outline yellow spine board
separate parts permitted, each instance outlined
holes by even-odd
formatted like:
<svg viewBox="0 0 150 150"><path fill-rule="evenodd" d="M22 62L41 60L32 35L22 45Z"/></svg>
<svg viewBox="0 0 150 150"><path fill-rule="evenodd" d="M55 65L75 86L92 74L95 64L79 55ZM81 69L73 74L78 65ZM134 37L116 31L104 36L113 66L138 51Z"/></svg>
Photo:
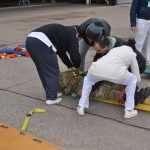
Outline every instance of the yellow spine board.
<svg viewBox="0 0 150 150"><path fill-rule="evenodd" d="M150 112L150 105L149 101L150 101L148 98L144 104L139 104L136 106L135 107L136 109L144 111ZM117 105L120 105L119 103L118 100L105 100L97 98L95 98L91 97L91 99L100 101L106 103ZM124 104L123 104L120 106L124 106ZM146 104L146 102L147 102L147 103Z"/></svg>

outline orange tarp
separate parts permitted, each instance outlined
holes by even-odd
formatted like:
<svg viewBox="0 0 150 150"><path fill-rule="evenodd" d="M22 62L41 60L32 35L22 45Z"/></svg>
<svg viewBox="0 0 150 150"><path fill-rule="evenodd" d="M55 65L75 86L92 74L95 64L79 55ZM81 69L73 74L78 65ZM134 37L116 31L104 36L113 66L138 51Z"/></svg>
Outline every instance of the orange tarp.
<svg viewBox="0 0 150 150"><path fill-rule="evenodd" d="M5 124L0 123L0 150L64 150L64 148L62 148L54 144L50 143L46 141L35 137L29 134L20 134L20 131L14 128L9 127L4 125Z"/></svg>

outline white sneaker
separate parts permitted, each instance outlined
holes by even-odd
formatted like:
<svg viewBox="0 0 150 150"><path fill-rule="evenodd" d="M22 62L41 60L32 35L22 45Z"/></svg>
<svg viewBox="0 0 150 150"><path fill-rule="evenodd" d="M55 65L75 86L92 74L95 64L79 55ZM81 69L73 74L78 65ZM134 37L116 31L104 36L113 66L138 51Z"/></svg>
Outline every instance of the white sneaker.
<svg viewBox="0 0 150 150"><path fill-rule="evenodd" d="M131 111L127 110L126 112L125 110L124 118L131 118L137 116L138 114L137 110L133 110Z"/></svg>
<svg viewBox="0 0 150 150"><path fill-rule="evenodd" d="M62 93L60 92L57 93L57 98L62 96Z"/></svg>
<svg viewBox="0 0 150 150"><path fill-rule="evenodd" d="M61 102L62 100L62 98L58 98L55 100L46 100L46 104L49 105L55 104Z"/></svg>
<svg viewBox="0 0 150 150"><path fill-rule="evenodd" d="M77 108L77 113L80 115L85 115L84 110L85 109L79 106Z"/></svg>

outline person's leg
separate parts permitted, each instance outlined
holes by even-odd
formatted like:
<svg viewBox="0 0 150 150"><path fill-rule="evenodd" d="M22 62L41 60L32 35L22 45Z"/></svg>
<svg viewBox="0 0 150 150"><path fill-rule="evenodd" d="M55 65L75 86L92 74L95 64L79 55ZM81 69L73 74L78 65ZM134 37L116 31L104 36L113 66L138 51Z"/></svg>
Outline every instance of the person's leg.
<svg viewBox="0 0 150 150"><path fill-rule="evenodd" d="M136 53L136 58L138 63L140 74L144 73L144 72L146 68L146 60L142 53L140 52L139 52L136 48L132 50ZM131 68L130 68L127 70L131 72Z"/></svg>
<svg viewBox="0 0 150 150"><path fill-rule="evenodd" d="M128 71L128 75L126 79L118 81L109 79L109 82L112 82L118 84L126 85L125 91L126 95L125 109L125 113L124 118L130 118L136 116L138 114L137 110L134 110L135 102L134 96L135 94L136 87L137 81L137 77L133 74L129 72Z"/></svg>
<svg viewBox="0 0 150 150"><path fill-rule="evenodd" d="M126 85L125 91L126 95L125 110L130 110L130 111L134 110L135 102L134 97L136 89L137 79L135 75L129 72L128 71L128 76L126 80L118 81L111 80L111 79L107 81L118 84Z"/></svg>
<svg viewBox="0 0 150 150"><path fill-rule="evenodd" d="M137 50L141 52L142 52L143 45L146 37L147 36L148 28L147 21L143 19L137 19L137 23L136 30L135 38L136 44L135 45Z"/></svg>
<svg viewBox="0 0 150 150"><path fill-rule="evenodd" d="M85 58L88 50L90 47L84 40L85 39L81 39L79 42L79 51L81 58L81 60L80 69L84 71L85 62Z"/></svg>
<svg viewBox="0 0 150 150"><path fill-rule="evenodd" d="M46 93L46 99L49 100L56 100L57 96L59 80L59 75L60 73L58 64L57 57L56 53L50 48L42 42L39 40L35 38L29 38L27 41L26 45L29 52L36 66L41 80Z"/></svg>
<svg viewBox="0 0 150 150"><path fill-rule="evenodd" d="M147 21L148 26L149 28L147 36L147 41L146 45L147 59L147 63L150 64L150 21Z"/></svg>
<svg viewBox="0 0 150 150"><path fill-rule="evenodd" d="M40 68L40 64L39 61L36 55L38 55L33 51L35 51L35 47L34 49L35 45L38 45L38 43L42 42L34 39L36 38L29 37L31 38L27 38L26 45L26 47L31 57L31 58L33 61L36 67L38 73L43 86L44 88L46 83L41 67Z"/></svg>
<svg viewBox="0 0 150 150"><path fill-rule="evenodd" d="M124 118L130 118L136 116L138 114L137 110L134 110L135 102L135 101L134 97L136 88L137 80L136 76L133 74L129 72L128 71L128 75L126 80L120 82L120 84L126 85L125 92L126 92L126 96L125 109L125 113Z"/></svg>
<svg viewBox="0 0 150 150"><path fill-rule="evenodd" d="M93 85L98 81L100 81L100 79L96 78L93 76L89 74L87 74L84 78L83 86L82 91L81 97L79 101L78 108L77 106L77 111L79 115L84 115L84 108L89 108L89 96Z"/></svg>
<svg viewBox="0 0 150 150"><path fill-rule="evenodd" d="M40 63L38 63L38 60L37 63L35 63L38 73L42 83L43 87L46 92L46 99L49 99L48 96L49 98L48 94L49 88L47 83L46 82L43 70L42 69L43 65L42 67ZM62 93L61 92L57 92L57 94L56 98L58 98L62 96ZM32 60L33 60L33 59L32 58ZM58 80L58 79L57 78L57 80Z"/></svg>
<svg viewBox="0 0 150 150"><path fill-rule="evenodd" d="M82 94L80 99L79 102L79 106L85 108L89 108L89 97L92 87L93 84L94 86L95 82L92 76L93 75L88 74L84 77L83 87L82 90Z"/></svg>
<svg viewBox="0 0 150 150"><path fill-rule="evenodd" d="M137 80L136 76L131 73L128 73L128 77L127 80L125 80L124 84L126 84L125 93L126 91L126 99L125 106L125 110L129 110L130 111L134 110L135 102L134 97L136 88Z"/></svg>

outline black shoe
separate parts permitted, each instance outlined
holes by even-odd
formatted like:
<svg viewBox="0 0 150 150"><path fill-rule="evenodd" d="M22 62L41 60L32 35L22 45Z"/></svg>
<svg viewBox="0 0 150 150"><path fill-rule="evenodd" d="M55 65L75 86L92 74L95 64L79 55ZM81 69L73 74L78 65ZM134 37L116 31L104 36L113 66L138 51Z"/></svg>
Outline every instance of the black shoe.
<svg viewBox="0 0 150 150"><path fill-rule="evenodd" d="M135 106L140 103L144 101L145 99L144 95L145 91L145 88L141 88L140 91L136 92L135 95Z"/></svg>
<svg viewBox="0 0 150 150"><path fill-rule="evenodd" d="M146 98L150 96L150 87L145 87L147 88L142 88L140 91L140 96L139 103L142 104L143 104Z"/></svg>
<svg viewBox="0 0 150 150"><path fill-rule="evenodd" d="M146 87L145 90L145 91L144 95L145 99L149 97L150 95L150 87Z"/></svg>
<svg viewBox="0 0 150 150"><path fill-rule="evenodd" d="M136 92L134 97L135 101L135 106L138 105L140 97L140 96L139 92Z"/></svg>

